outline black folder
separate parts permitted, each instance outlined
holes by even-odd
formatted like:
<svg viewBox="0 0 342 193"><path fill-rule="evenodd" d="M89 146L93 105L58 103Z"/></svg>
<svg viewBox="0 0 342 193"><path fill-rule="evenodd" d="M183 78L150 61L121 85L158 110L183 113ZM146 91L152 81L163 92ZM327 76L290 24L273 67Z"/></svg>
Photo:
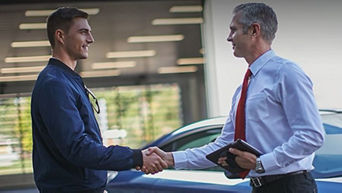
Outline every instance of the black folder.
<svg viewBox="0 0 342 193"><path fill-rule="evenodd" d="M243 140L239 139L207 155L206 158L216 164L234 174L246 171L246 169L242 168L236 163L235 158L237 156L229 152L229 148L234 148L238 149L242 151L246 151L252 153L258 157L262 155L262 152L257 149L246 142ZM229 166L223 166L217 163L220 157L227 157L226 163L227 161L228 165Z"/></svg>

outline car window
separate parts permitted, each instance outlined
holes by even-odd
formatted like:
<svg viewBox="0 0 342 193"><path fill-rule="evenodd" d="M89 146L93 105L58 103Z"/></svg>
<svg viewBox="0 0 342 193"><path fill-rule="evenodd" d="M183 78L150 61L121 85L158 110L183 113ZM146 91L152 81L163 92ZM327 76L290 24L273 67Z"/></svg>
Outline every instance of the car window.
<svg viewBox="0 0 342 193"><path fill-rule="evenodd" d="M192 140L190 139L187 144L186 142L185 144L178 147L177 150L178 151L186 150L186 149L190 148L199 147L209 143L215 140L220 133L214 133L212 134L205 135L203 136L199 136L196 138L197 136L191 136Z"/></svg>
<svg viewBox="0 0 342 193"><path fill-rule="evenodd" d="M190 132L190 134L187 134L161 147L164 151L180 151L189 148L199 147L207 144L211 142L216 139L217 136L220 135L221 129L221 127L217 128L211 128L203 131L203 130L196 132Z"/></svg>
<svg viewBox="0 0 342 193"><path fill-rule="evenodd" d="M221 132L222 127L214 127L216 128L211 128L207 130L193 133L184 136L160 148L166 151L180 151L185 150L189 148L200 147L214 141L220 134ZM211 168L204 169L202 170L211 171L222 171L224 170L220 167L216 166Z"/></svg>
<svg viewBox="0 0 342 193"><path fill-rule="evenodd" d="M314 168L313 173L315 177L325 177L342 176L342 136L342 113L327 113L321 115L326 134L325 137L325 141L323 145L316 153L314 160Z"/></svg>

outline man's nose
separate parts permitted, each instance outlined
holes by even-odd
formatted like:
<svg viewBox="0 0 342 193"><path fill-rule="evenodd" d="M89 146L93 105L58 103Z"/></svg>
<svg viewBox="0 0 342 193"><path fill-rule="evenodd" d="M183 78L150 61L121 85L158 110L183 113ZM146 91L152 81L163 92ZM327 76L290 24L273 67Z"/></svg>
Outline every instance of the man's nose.
<svg viewBox="0 0 342 193"><path fill-rule="evenodd" d="M227 41L230 42L232 41L231 35L230 35L227 37Z"/></svg>
<svg viewBox="0 0 342 193"><path fill-rule="evenodd" d="M95 41L94 38L90 32L87 40L89 44L90 43L93 43Z"/></svg>

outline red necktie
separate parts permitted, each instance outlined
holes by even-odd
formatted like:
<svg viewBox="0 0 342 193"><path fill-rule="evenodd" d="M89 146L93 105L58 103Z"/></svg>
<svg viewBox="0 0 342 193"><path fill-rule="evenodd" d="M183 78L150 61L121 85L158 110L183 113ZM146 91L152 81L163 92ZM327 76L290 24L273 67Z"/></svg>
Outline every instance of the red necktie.
<svg viewBox="0 0 342 193"><path fill-rule="evenodd" d="M241 139L246 141L245 128L245 106L247 93L248 83L249 78L251 74L251 73L250 69L248 69L245 75L242 87L240 99L238 105L236 114L235 127L235 131L234 140ZM244 179L247 175L248 175L249 171L250 170L239 173L239 176Z"/></svg>

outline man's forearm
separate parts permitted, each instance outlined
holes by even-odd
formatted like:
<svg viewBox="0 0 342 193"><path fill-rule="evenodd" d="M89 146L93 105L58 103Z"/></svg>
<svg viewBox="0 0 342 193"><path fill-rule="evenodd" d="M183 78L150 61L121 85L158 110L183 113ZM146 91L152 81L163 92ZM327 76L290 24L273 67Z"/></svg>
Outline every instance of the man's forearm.
<svg viewBox="0 0 342 193"><path fill-rule="evenodd" d="M167 162L168 166L172 166L173 168L174 164L174 158L172 152L166 152L166 155L163 159Z"/></svg>

